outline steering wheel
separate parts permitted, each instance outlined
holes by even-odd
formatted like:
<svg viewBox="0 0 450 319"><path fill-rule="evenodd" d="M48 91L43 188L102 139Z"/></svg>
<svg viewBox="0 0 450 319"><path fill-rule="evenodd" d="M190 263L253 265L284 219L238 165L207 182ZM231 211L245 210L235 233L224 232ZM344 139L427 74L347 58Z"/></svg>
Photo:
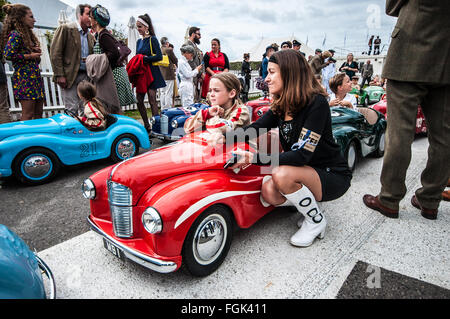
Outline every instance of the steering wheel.
<svg viewBox="0 0 450 319"><path fill-rule="evenodd" d="M67 115L73 118L78 120L84 127L85 125L81 120L76 114L76 113L70 110L66 109L65 108L64 113Z"/></svg>

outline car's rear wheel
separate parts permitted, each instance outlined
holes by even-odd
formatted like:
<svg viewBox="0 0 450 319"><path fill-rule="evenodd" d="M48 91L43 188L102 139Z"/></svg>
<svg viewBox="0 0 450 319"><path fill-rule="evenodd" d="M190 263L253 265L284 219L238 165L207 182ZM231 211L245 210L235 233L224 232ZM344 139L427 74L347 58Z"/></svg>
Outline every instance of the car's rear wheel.
<svg viewBox="0 0 450 319"><path fill-rule="evenodd" d="M370 103L369 102L369 96L366 96L363 102L363 106L366 107L368 107Z"/></svg>
<svg viewBox="0 0 450 319"><path fill-rule="evenodd" d="M352 141L347 148L345 153L345 157L347 161L348 166L351 171L355 171L354 170L356 166L357 158L357 150L356 145L354 141Z"/></svg>
<svg viewBox="0 0 450 319"><path fill-rule="evenodd" d="M116 163L135 156L139 154L139 144L135 136L128 134L124 134L117 137L112 144L111 149L111 153L110 157L112 161Z"/></svg>
<svg viewBox="0 0 450 319"><path fill-rule="evenodd" d="M207 276L216 270L223 262L229 250L232 239L232 219L229 210L222 206L214 206L209 208L195 220L188 233L183 246L183 258L184 268L192 275L200 277Z"/></svg>
<svg viewBox="0 0 450 319"><path fill-rule="evenodd" d="M13 169L15 177L24 184L33 185L40 185L48 182L56 176L60 168L60 163L58 157L51 151L47 149L39 147L34 147L24 151L17 156L13 164Z"/></svg>
<svg viewBox="0 0 450 319"><path fill-rule="evenodd" d="M375 156L378 157L382 157L384 156L385 148L385 132L384 130L380 137L377 149L375 152Z"/></svg>

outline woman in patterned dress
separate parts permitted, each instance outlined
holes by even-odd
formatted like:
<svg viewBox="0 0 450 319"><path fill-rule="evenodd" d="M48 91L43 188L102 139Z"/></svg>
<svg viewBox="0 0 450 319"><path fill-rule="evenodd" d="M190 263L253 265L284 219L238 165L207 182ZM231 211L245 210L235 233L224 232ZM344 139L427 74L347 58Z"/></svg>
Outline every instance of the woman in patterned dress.
<svg viewBox="0 0 450 319"><path fill-rule="evenodd" d="M12 79L14 95L15 99L20 102L22 109L22 113L21 120L28 120L42 118L44 99L44 86L39 67L41 52L38 39L34 34L32 30L36 21L30 8L21 4L6 4L2 8L7 15L4 22L4 26L1 37L1 42L4 58L12 62L14 69L14 73Z"/></svg>
<svg viewBox="0 0 450 319"><path fill-rule="evenodd" d="M217 73L224 72L228 72L230 67L228 58L226 54L221 52L220 47L220 41L215 38L211 40L211 48L212 48L211 52L207 52L204 56L203 60L206 72L202 87L202 95L201 93L202 98L206 98L209 90L209 82L212 76Z"/></svg>
<svg viewBox="0 0 450 319"><path fill-rule="evenodd" d="M110 18L108 10L100 5L97 5L90 10L90 17L92 30L96 32L96 42L93 49L93 54L101 54L105 53L107 56L112 70L120 102L120 106L124 106L136 103L136 99L133 93L126 69L124 65L118 62L120 55L117 45L117 41L106 28L109 24Z"/></svg>
<svg viewBox="0 0 450 319"><path fill-rule="evenodd" d="M138 39L136 46L136 54L140 54L144 55L144 63L147 63L150 67L152 74L154 80L150 86L147 93L153 116L159 115L159 110L156 98L156 93L157 89L167 86L158 65L157 66L153 65L153 62L157 62L162 60L162 54L158 39L156 36L150 16L147 13L138 17L136 24L138 32L142 37L142 39ZM140 112L144 108L144 100L145 94L137 94L138 104Z"/></svg>

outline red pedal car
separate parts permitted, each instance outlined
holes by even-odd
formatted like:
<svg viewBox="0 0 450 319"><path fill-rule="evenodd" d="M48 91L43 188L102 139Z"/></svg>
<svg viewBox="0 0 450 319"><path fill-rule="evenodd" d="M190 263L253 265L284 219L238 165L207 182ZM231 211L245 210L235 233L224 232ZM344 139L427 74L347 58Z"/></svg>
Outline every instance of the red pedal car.
<svg viewBox="0 0 450 319"><path fill-rule="evenodd" d="M420 106L419 104L418 109L416 121L416 134L425 134L427 133L427 129L425 117ZM373 105L369 106L369 107L374 109L385 115L387 121L387 103L386 94L384 94L379 102Z"/></svg>
<svg viewBox="0 0 450 319"><path fill-rule="evenodd" d="M241 143L218 150L207 145L208 132L199 132L184 136L181 140L104 169L92 175L83 185L83 195L90 200L91 215L87 218L91 228L103 237L104 246L117 257L131 260L157 272L168 273L177 270L183 263L191 274L197 276L206 276L216 270L223 261L230 247L234 226L248 228L274 208L270 206L265 208L260 199L261 188L264 174L270 174L269 167L252 165L238 173L224 168L224 164L231 156L231 152L237 147L244 149L250 146Z"/></svg>

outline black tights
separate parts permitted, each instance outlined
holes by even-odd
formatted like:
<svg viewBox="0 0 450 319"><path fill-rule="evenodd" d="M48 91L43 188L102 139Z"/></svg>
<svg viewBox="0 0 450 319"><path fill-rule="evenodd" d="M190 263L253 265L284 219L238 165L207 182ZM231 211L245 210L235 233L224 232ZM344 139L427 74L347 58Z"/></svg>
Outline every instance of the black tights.
<svg viewBox="0 0 450 319"><path fill-rule="evenodd" d="M145 93L137 93L137 106L140 114L143 120L145 128L149 131L150 130L150 126L149 122L146 108L144 102L145 97ZM159 110L158 105L156 99L156 90L150 89L149 89L147 93L148 97L148 100L151 107L152 115L153 116L159 115Z"/></svg>

